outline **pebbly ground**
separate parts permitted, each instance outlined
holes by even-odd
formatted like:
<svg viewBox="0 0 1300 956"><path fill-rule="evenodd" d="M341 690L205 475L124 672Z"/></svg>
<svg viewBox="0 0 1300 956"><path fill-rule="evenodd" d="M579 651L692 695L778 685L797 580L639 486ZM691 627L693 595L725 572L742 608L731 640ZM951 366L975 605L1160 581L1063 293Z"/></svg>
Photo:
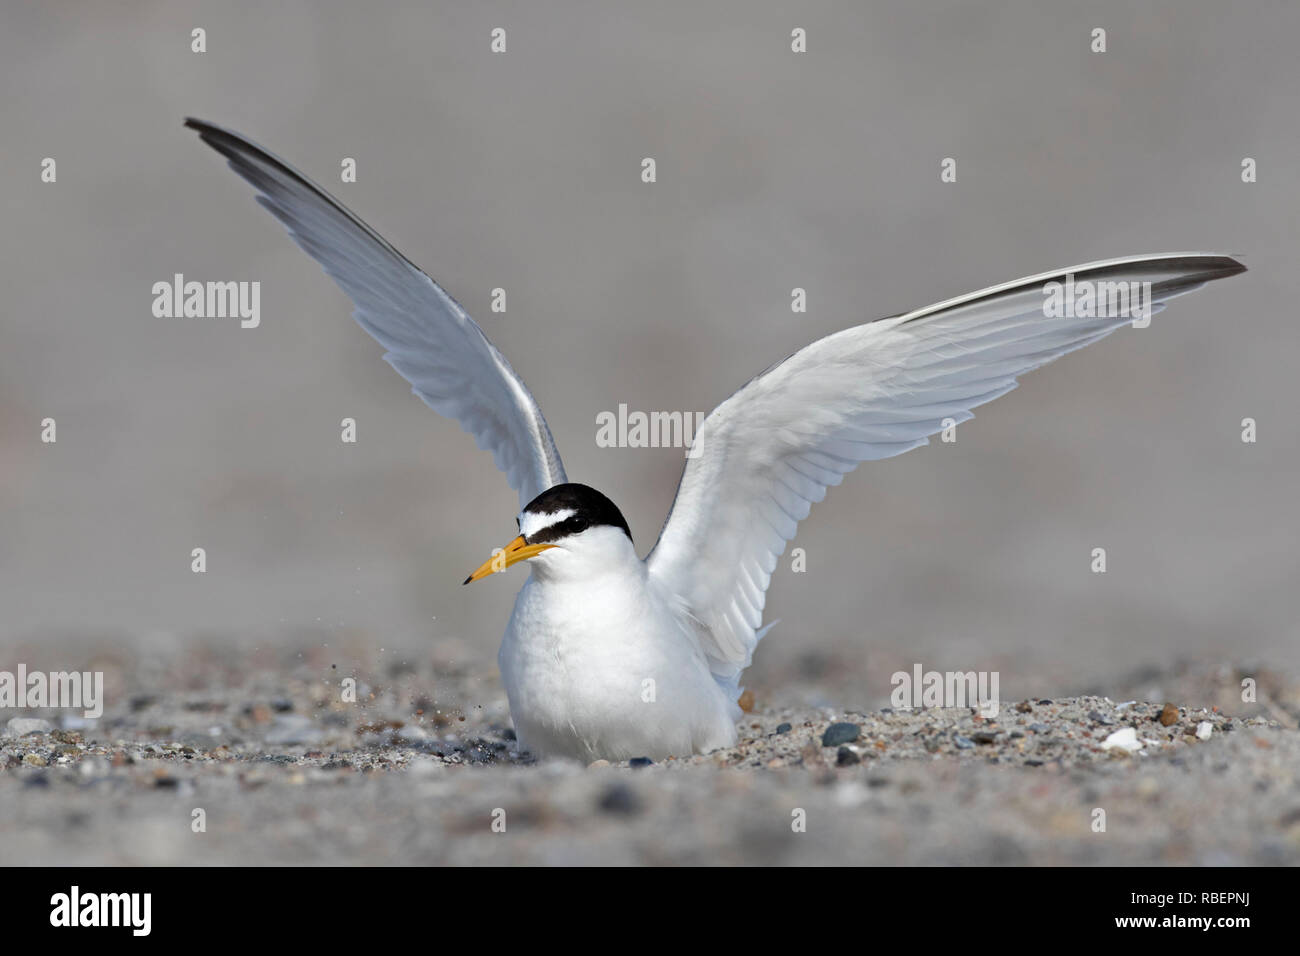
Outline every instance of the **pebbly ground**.
<svg viewBox="0 0 1300 956"><path fill-rule="evenodd" d="M203 646L186 652L89 652L85 666L106 670L108 705L97 722L59 711L24 712L0 725L0 862L7 864L474 864L478 863L707 864L1300 864L1300 682L1271 671L1197 662L1117 680L1107 694L1005 702L989 721L968 709L810 708L798 683L757 690L737 748L643 766L540 763L518 752L493 668L387 658L371 672L320 646L291 655ZM1257 703L1241 703L1242 676L1258 680ZM344 675L358 680L357 703L339 700Z"/></svg>

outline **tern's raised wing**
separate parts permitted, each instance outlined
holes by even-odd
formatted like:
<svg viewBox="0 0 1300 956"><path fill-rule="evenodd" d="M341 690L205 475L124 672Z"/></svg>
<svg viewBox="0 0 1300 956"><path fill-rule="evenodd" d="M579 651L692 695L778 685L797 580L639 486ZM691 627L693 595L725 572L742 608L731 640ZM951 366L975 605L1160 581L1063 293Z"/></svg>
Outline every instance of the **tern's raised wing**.
<svg viewBox="0 0 1300 956"><path fill-rule="evenodd" d="M567 480L547 424L531 394L503 356L455 300L358 217L298 171L237 133L191 118L184 125L197 131L201 139L228 159L230 167L258 190L257 200L284 224L297 244L323 267L355 304L355 320L387 350L384 358L411 384L415 394L436 411L459 422L481 447L491 451L497 464L519 495L521 507L545 490Z"/></svg>
<svg viewBox="0 0 1300 956"><path fill-rule="evenodd" d="M1246 269L1231 257L1202 254L1169 254L1092 263L1007 283L906 314L847 329L814 342L749 382L712 412L699 430L667 522L648 560L650 576L685 604L685 608L702 626L702 640L715 676L733 686L749 662L759 636L767 586L778 559L812 505L861 462L895 456L925 443L950 420L958 424L973 417L970 410L1013 389L1019 375L1106 336L1132 318L1046 318L1047 283L1060 282L1059 298L1064 300L1069 275L1079 311L1084 311L1083 290L1120 291L1103 283L1150 283L1151 314L1161 310L1165 300Z"/></svg>

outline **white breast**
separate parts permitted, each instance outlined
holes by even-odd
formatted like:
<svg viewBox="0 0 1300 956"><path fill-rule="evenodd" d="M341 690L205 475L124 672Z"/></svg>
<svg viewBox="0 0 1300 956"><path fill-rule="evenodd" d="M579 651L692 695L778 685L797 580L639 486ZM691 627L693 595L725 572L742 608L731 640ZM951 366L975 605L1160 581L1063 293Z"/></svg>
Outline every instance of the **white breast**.
<svg viewBox="0 0 1300 956"><path fill-rule="evenodd" d="M698 641L688 625L648 583L643 564L628 545L634 565L615 560L601 571L592 565L593 548L585 546L579 559L555 549L533 559L534 573L520 592L499 653L499 663L520 745L539 756L567 756L583 760L680 757L734 743L737 708L711 674Z"/></svg>

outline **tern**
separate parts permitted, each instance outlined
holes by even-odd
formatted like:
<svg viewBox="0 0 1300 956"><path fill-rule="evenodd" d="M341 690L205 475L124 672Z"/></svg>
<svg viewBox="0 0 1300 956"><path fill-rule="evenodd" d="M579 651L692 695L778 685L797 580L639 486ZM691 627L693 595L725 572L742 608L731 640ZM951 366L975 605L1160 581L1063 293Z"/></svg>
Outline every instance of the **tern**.
<svg viewBox="0 0 1300 956"><path fill-rule="evenodd" d="M814 342L757 375L710 413L695 436L673 504L657 543L643 560L635 550L628 524L614 502L593 487L569 481L542 412L519 376L460 305L433 280L327 192L284 162L237 133L194 119L185 122L258 192L257 198L352 300L355 320L386 349L385 358L429 407L455 421L489 452L519 496L518 535L466 579L465 584L526 561L532 569L516 600L497 658L520 748L539 756L585 760L682 757L735 744L742 676L766 630L762 617L773 568L810 508L861 462L889 458L928 443L928 436L974 417L971 410L1016 388L1018 376L1138 321L1129 309L1103 306L1137 302L1142 319L1162 310L1169 299L1246 269L1231 256L1201 253L1158 254L1089 263L1005 283L911 312L855 325ZM1079 296L1061 308L1060 300L1064 289Z"/></svg>

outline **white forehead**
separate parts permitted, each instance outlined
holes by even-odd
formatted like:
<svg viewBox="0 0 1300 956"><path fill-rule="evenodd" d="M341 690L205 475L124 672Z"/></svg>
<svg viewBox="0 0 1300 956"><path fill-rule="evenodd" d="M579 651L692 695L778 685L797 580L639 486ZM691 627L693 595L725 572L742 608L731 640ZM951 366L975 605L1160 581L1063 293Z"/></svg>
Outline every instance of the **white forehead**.
<svg viewBox="0 0 1300 956"><path fill-rule="evenodd" d="M519 515L519 531L526 538L530 537L551 526L564 521L576 514L575 509L562 509L549 513L533 513L525 511Z"/></svg>

